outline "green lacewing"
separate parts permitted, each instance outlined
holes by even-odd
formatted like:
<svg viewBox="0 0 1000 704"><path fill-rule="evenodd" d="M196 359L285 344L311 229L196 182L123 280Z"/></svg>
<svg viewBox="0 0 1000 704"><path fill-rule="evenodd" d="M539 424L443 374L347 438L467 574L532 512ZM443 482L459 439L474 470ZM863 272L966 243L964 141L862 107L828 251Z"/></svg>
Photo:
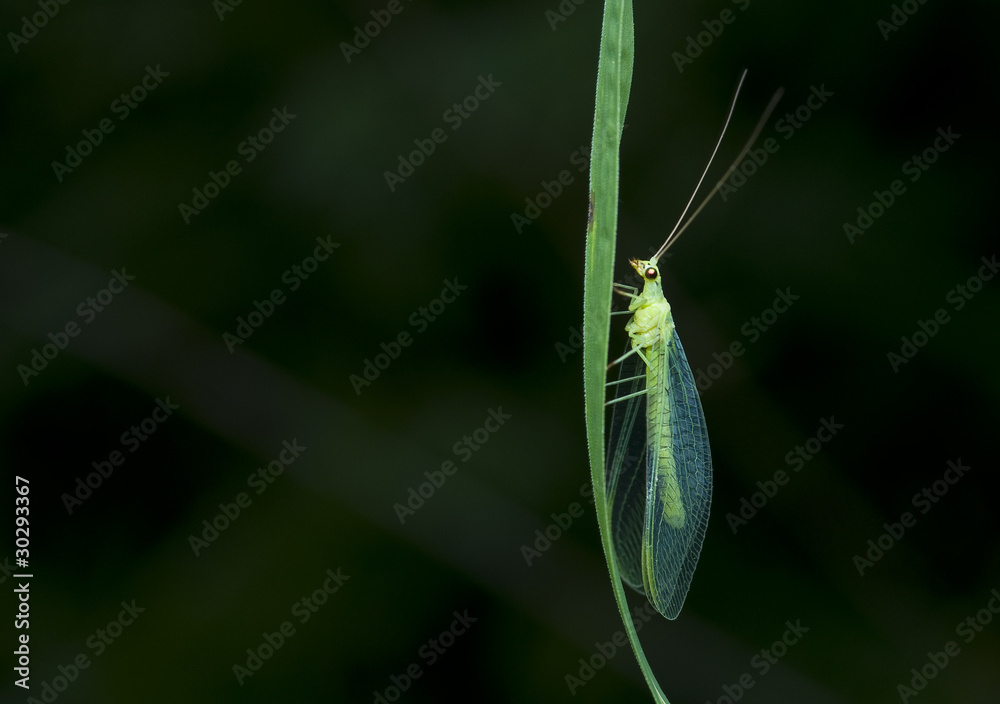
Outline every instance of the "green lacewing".
<svg viewBox="0 0 1000 704"><path fill-rule="evenodd" d="M712 489L712 463L706 423L697 387L675 326L670 306L663 294L658 262L745 157L783 92L779 88L740 155L690 217L685 219L725 134L747 71L742 73L721 134L684 212L658 251L648 260L630 259L630 264L643 281L642 289L615 283L615 291L631 299L627 312L633 314L626 326L631 348L608 366L621 365L619 379L608 384L614 391L608 405L615 404L608 444L606 478L615 556L623 580L646 597L664 617L675 620L684 604L703 545L709 518Z"/></svg>

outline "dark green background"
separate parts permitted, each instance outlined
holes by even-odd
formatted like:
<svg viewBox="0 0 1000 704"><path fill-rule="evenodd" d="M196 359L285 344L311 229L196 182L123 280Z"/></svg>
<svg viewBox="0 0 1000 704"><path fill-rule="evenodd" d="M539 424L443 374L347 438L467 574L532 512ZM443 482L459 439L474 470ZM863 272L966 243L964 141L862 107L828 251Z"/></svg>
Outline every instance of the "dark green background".
<svg viewBox="0 0 1000 704"><path fill-rule="evenodd" d="M624 648L573 696L564 680L620 629L592 509L580 494L589 482L583 424L581 354L567 349L580 325L587 186L575 151L589 146L602 6L587 0L553 30L546 16L558 3L411 2L348 64L339 46L386 3L243 2L220 21L210 1L169 4L72 1L16 53L5 39L0 74L0 358L6 558L13 550L13 475L31 479L32 695L82 652L93 660L58 702L370 702L413 662L424 672L399 701L553 702L650 701L631 652ZM666 290L693 369L704 370L735 340L747 348L703 395L716 468L713 518L687 605L676 623L655 617L639 634L672 704L715 702L743 676L754 680L741 702L893 702L914 668L955 639L962 651L912 702L993 702L1000 696L1000 622L964 643L955 625L985 607L1000 584L995 441L1000 378L996 365L1000 280L992 279L957 313L944 298L999 249L996 239L996 5L927 1L886 41L875 24L893 11L887 3L718 2L636 3L636 63L623 150L617 278L627 280L626 259L658 246L680 211L708 155L741 68L751 71L714 175L733 157L777 85L787 92L764 133L781 147L735 195L714 201L665 260ZM61 498L166 396L181 407L70 515ZM852 560L958 459L973 468L862 577ZM284 106L297 117L187 226L177 210ZM832 416L843 428L735 535L725 520ZM895 179L905 179L906 193L852 245L842 228ZM16 369L71 320L82 332L25 387ZM231 355L222 337L277 287L287 300ZM252 504L196 558L188 539L243 490ZM241 687L231 669L288 619L295 634ZM294 438L308 449L262 494L254 494L246 478ZM51 165L105 117L116 129L60 183ZM895 374L886 357L941 307L951 320ZM84 325L75 308L123 267L136 279L92 322ZM402 525L393 507L450 458L460 468ZM448 139L392 192L383 174L440 126ZM962 136L917 182L906 181L902 165L949 126ZM681 73L671 55L728 7L736 19ZM290 609L338 567L351 578L307 623L299 624ZM520 550L576 501L586 511L529 567ZM349 379L403 331L413 342L358 396ZM132 599L146 611L98 657L85 643ZM750 660L798 619L810 631L765 675ZM311 253L319 236L341 245L296 292L280 276ZM170 73L124 121L109 106L139 82L149 64ZM511 219L564 169L573 179L535 221L518 231ZM789 140L776 132L776 121L803 104L814 85L834 94ZM753 344L740 330L787 288L800 298ZM443 113L473 91L481 75L501 84L455 131ZM431 666L420 649L465 611L477 621ZM510 419L465 463L452 448L500 408ZM454 279L468 288L420 333L408 320ZM18 0L0 13L4 37L39 6ZM24 702L6 657L2 702ZM0 631L3 652L14 650L11 616ZM5 612L13 614L12 578L3 573Z"/></svg>

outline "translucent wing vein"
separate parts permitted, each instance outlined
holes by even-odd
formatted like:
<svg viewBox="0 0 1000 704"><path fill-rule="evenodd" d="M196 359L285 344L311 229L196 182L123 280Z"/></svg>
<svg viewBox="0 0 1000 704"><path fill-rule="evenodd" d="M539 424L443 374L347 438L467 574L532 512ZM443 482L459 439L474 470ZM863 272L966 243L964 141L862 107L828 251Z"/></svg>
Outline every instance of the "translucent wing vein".
<svg viewBox="0 0 1000 704"><path fill-rule="evenodd" d="M642 593L641 550L646 498L646 402L644 394L614 404L607 453L606 480L608 501L610 508L613 544L620 574L625 583ZM638 355L633 355L620 362L619 380L635 378L631 381L613 385L612 399L618 399L643 390L646 383L645 367Z"/></svg>
<svg viewBox="0 0 1000 704"><path fill-rule="evenodd" d="M644 531L642 543L642 574L644 590L652 603L667 618L676 619L687 595L704 540L708 522L712 487L712 468L706 424L695 382L678 336L675 331L666 343L655 348L647 378L650 391L647 395L646 484Z"/></svg>

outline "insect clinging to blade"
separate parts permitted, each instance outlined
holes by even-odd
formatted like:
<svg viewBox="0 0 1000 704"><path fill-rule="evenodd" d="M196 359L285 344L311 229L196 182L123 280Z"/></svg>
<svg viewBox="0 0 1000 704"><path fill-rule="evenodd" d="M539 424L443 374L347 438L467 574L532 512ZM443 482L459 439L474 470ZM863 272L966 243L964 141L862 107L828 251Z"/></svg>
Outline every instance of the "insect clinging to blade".
<svg viewBox="0 0 1000 704"><path fill-rule="evenodd" d="M778 89L741 153L692 215L684 220L719 147L733 113L738 94L746 75L744 70L713 153L683 213L658 251L647 260L630 259L630 264L643 280L642 290L615 283L615 292L632 299L625 314L633 314L626 327L631 342L628 351L609 365L621 364L619 380L607 384L615 390L609 405L614 404L607 454L606 480L615 556L623 580L646 597L663 616L675 620L683 606L706 534L712 491L712 464L706 424L697 388L674 324L670 306L663 294L658 262L745 157L783 92Z"/></svg>

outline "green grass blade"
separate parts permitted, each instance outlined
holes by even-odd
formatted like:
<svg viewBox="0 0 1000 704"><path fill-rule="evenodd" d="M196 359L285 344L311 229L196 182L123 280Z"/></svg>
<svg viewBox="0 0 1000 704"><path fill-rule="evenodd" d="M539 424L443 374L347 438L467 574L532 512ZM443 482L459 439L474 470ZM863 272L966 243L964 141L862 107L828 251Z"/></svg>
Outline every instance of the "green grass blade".
<svg viewBox="0 0 1000 704"><path fill-rule="evenodd" d="M634 32L631 0L605 0L597 84L590 180L591 215L587 230L584 288L584 389L589 459L602 542L614 592L627 633L646 681L656 701L669 704L650 668L635 631L614 556L606 492L604 435L606 366L608 361L609 335L617 217L619 161L619 148L630 90L634 53Z"/></svg>

